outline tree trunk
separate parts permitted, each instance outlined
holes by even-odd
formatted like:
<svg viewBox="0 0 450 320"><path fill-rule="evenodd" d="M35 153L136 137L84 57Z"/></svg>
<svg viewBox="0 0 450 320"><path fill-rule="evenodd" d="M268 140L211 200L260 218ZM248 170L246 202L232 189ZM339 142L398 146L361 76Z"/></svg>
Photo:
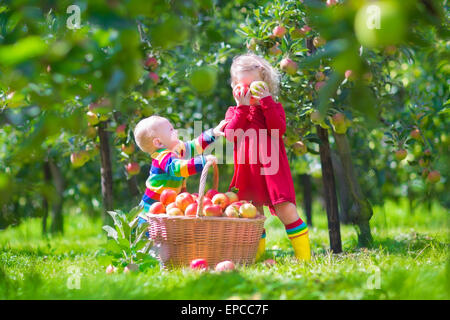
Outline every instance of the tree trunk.
<svg viewBox="0 0 450 320"><path fill-rule="evenodd" d="M336 177L336 183L337 187L339 208L340 208L339 214L340 222L344 224L348 224L351 223L348 214L352 205L350 193L348 188L348 184L346 182L345 176L342 164L340 159L338 155L334 150L331 150L331 155L335 177Z"/></svg>
<svg viewBox="0 0 450 320"><path fill-rule="evenodd" d="M334 254L342 252L338 206L336 193L335 182L331 157L331 153L328 138L328 130L316 125L318 136L321 141L319 149L321 162L324 193L328 222L328 226L330 241L330 248Z"/></svg>
<svg viewBox="0 0 450 320"><path fill-rule="evenodd" d="M64 179L60 169L54 162L51 158L48 162L53 182L55 189L55 196L53 197L52 214L51 213L52 220L50 228L51 233L63 233L63 216L62 212L63 204L63 194L65 186Z"/></svg>
<svg viewBox="0 0 450 320"><path fill-rule="evenodd" d="M98 132L100 143L101 174L101 185L103 204L104 210L102 214L102 219L105 224L110 224L112 221L106 211L113 210L113 189L112 170L112 166L110 152L109 138L109 134L106 130L107 126L107 122L101 122L98 127Z"/></svg>
<svg viewBox="0 0 450 320"><path fill-rule="evenodd" d="M359 228L358 237L358 246L367 247L371 245L372 239L369 222L373 214L372 208L369 202L363 193L355 174L351 157L351 149L346 135L333 132L338 152L343 166L345 177L345 181L349 188L353 204L349 214L351 221Z"/></svg>
<svg viewBox="0 0 450 320"><path fill-rule="evenodd" d="M301 176L300 174L300 180L303 187L303 191L304 209L308 226L312 228L312 196L311 183L311 179L310 175L306 174L302 174Z"/></svg>
<svg viewBox="0 0 450 320"><path fill-rule="evenodd" d="M130 193L130 196L134 199L132 200L137 200L137 199L140 194L140 192L137 185L137 180L136 176L133 176L129 179L127 179L128 188Z"/></svg>
<svg viewBox="0 0 450 320"><path fill-rule="evenodd" d="M43 196L43 206L42 227L42 233L44 236L47 232L47 221L49 209L49 200L48 193L44 189ZM51 177L51 173L50 166L48 160L45 160L43 164L44 181L45 181L46 186L48 186L52 184Z"/></svg>

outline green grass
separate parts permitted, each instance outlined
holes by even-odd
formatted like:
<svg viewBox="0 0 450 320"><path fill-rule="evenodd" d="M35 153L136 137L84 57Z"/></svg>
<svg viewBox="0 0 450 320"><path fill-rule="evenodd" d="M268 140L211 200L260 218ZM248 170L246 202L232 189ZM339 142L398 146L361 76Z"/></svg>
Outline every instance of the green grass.
<svg viewBox="0 0 450 320"><path fill-rule="evenodd" d="M375 246L371 249L357 249L356 232L352 226L341 226L344 254L330 255L326 216L319 204L315 203L313 214L314 227L310 229L311 246L314 253L312 262L307 264L296 261L282 225L276 217L269 217L266 222L267 236L267 258L274 258L278 263L271 268L260 263L247 267L240 267L236 272L220 274L212 272L201 273L183 269L172 271L161 270L157 267L137 274L120 274L106 275L104 266L100 265L94 256L99 247L105 240L100 221L92 221L81 215L66 215L65 236L44 238L40 233L40 219L29 219L17 227L0 231L0 299L446 299L450 298L448 250L448 211L435 204L430 212L419 208L413 216L407 213L406 202L397 204L389 202L382 208L374 207L374 216L371 223ZM71 278L70 270L75 267L81 272L80 289L69 289L67 283ZM379 288L370 288L371 280L379 280Z"/></svg>

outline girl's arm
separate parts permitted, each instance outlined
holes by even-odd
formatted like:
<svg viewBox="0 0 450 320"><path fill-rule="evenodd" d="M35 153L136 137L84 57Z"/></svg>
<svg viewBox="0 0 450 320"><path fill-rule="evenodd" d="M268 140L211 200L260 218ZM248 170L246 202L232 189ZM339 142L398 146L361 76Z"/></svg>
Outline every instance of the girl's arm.
<svg viewBox="0 0 450 320"><path fill-rule="evenodd" d="M279 135L280 137L285 133L286 129L286 118L284 109L280 103L274 101L271 96L267 96L259 100L264 114L266 124L269 131L269 135L271 135L271 130L275 129L279 129Z"/></svg>
<svg viewBox="0 0 450 320"><path fill-rule="evenodd" d="M249 121L247 118L249 111L250 105L240 105L235 107L229 107L227 111L225 116L225 120L229 120L230 121L224 128L225 135L226 139L232 142L235 139L231 139L235 136L232 130L243 129L247 126Z"/></svg>

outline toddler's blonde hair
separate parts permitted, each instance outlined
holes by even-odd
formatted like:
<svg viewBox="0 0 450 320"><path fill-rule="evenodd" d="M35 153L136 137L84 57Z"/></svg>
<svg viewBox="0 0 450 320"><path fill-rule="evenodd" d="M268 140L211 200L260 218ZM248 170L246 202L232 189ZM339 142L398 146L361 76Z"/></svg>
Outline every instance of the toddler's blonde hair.
<svg viewBox="0 0 450 320"><path fill-rule="evenodd" d="M240 55L233 58L233 60L230 71L231 75L231 87L233 88L236 84L237 74L242 71L249 71L259 69L262 80L268 84L269 89L270 93L274 96L278 95L280 76L279 72L274 68L263 58L255 54L251 53L245 53L247 54Z"/></svg>
<svg viewBox="0 0 450 320"><path fill-rule="evenodd" d="M165 118L158 116L151 116L141 120L137 124L134 130L134 135L136 143L141 150L151 155L157 148L154 146L153 141L154 138L158 138L158 134L157 129L159 124L161 120L166 120Z"/></svg>

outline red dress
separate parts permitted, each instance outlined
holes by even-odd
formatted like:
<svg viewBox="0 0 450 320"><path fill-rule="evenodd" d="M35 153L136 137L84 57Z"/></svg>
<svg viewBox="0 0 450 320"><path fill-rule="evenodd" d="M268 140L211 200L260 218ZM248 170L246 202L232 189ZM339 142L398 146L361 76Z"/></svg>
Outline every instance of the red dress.
<svg viewBox="0 0 450 320"><path fill-rule="evenodd" d="M229 141L234 142L234 174L229 189L230 190L235 186L238 190L239 199L251 200L255 206L269 205L271 213L275 214L274 205L286 201L296 204L294 187L286 152L282 137L286 130L285 112L281 104L274 101L270 95L260 100L260 105L255 106L243 105L228 108L224 120L231 120L225 128L225 136Z"/></svg>

